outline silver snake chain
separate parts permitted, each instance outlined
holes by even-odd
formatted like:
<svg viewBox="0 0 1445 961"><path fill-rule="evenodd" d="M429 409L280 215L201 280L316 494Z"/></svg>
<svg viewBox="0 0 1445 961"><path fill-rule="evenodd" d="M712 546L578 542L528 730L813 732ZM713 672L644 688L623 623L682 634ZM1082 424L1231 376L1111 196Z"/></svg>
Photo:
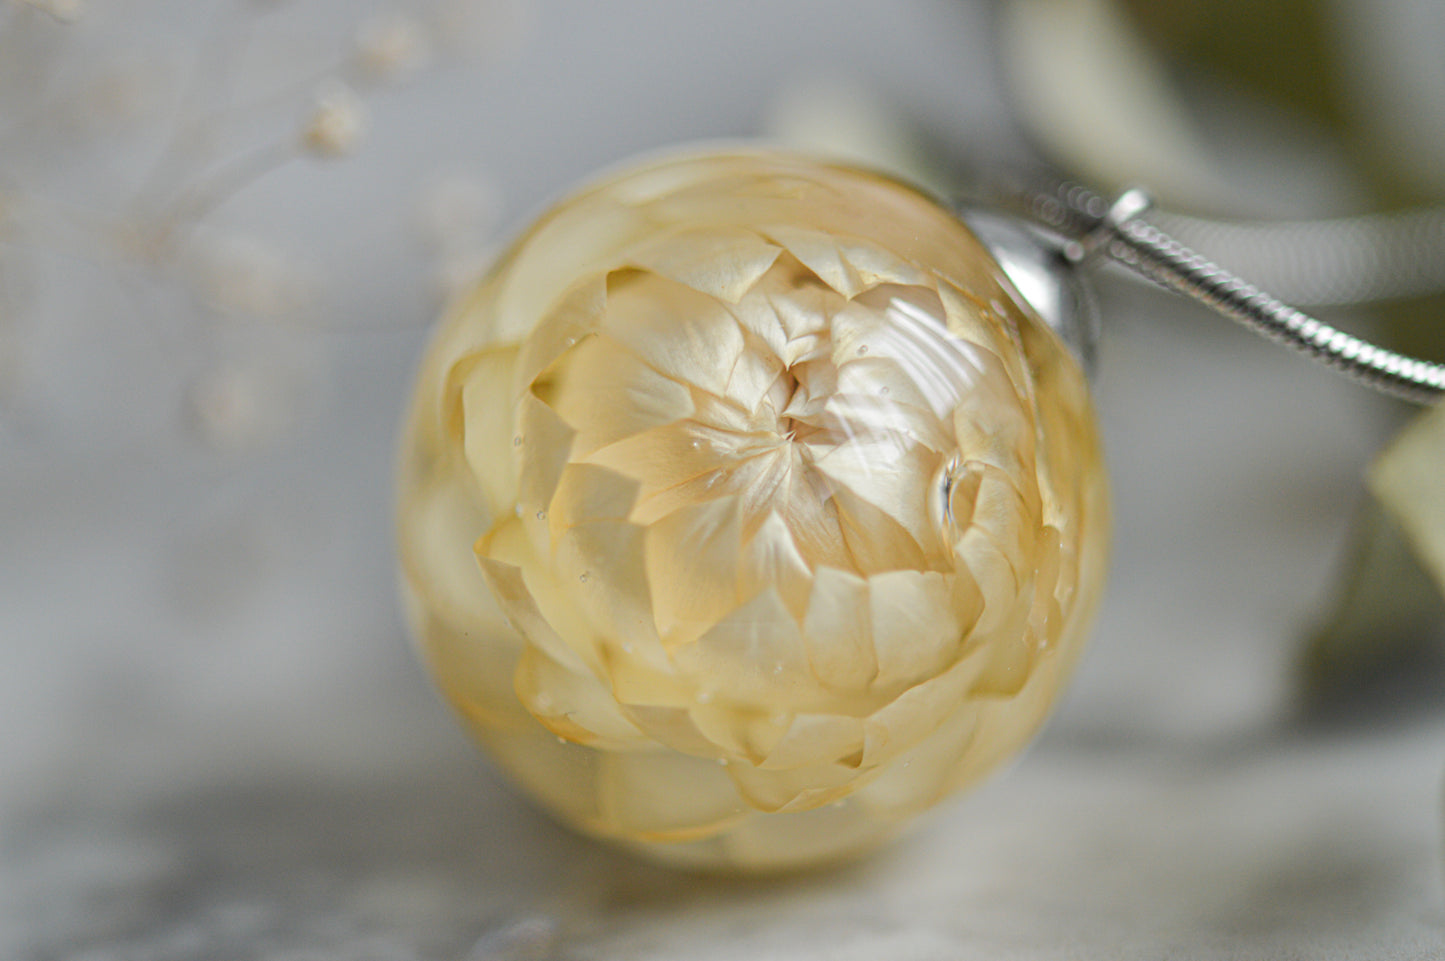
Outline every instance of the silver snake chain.
<svg viewBox="0 0 1445 961"><path fill-rule="evenodd" d="M1416 404L1434 404L1445 398L1445 365L1402 355L1337 329L1290 306L1196 252L1142 217L1151 205L1141 190L1128 190L1112 202L1080 185L1051 178L1034 177L1022 182L1014 178L994 183L998 196L1023 216L1066 237L1065 254L1078 262L1101 254L1164 286L1200 302L1275 341L1290 346L1376 390ZM1314 287L1319 296L1297 298L1315 303L1354 303L1445 288L1445 211L1431 209L1414 213L1275 225L1231 225L1164 214L1160 220L1190 237L1233 243L1262 255L1247 262L1261 264L1301 294L1334 263L1333 282ZM1339 267L1352 252L1356 266L1348 270ZM1284 255L1262 256L1265 250L1292 252Z"/></svg>

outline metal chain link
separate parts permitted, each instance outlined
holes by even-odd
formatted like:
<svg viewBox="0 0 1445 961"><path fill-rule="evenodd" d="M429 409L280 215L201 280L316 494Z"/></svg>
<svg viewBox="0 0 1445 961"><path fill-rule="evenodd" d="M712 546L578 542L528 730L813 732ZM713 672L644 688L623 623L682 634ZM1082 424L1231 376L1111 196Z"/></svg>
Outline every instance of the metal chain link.
<svg viewBox="0 0 1445 961"><path fill-rule="evenodd" d="M1271 339L1290 346L1376 390L1417 404L1433 404L1445 397L1445 365L1402 355L1345 333L1286 304L1207 259L1140 217L1148 205L1139 191L1129 191L1112 203L1083 186L1055 181L1047 185L1036 180L1021 186L1014 184L1005 189L1005 197L1027 217L1057 231L1070 241L1068 249L1077 260L1101 253L1155 281L1204 304Z"/></svg>

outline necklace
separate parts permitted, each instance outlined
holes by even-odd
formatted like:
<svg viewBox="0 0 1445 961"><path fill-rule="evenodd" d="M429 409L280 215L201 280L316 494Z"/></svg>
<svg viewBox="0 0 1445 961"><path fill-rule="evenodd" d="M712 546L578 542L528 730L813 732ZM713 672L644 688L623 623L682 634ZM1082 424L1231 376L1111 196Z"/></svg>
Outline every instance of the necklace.
<svg viewBox="0 0 1445 961"><path fill-rule="evenodd" d="M992 207L957 213L905 185L867 171L762 150L677 155L626 169L556 205L514 244L484 281L446 316L423 363L404 441L398 538L416 637L436 681L469 730L524 790L573 827L676 864L746 871L786 869L850 856L881 842L917 814L1011 758L1042 724L1079 653L1102 588L1108 537L1106 482L1085 376L1096 330L1078 265L1107 256L1394 395L1426 403L1445 393L1445 368L1377 348L1288 308L1177 244L1142 218L1146 198L1130 191L1111 204L1073 184L997 189Z"/></svg>
<svg viewBox="0 0 1445 961"><path fill-rule="evenodd" d="M1294 348L1378 391L1415 403L1433 404L1445 396L1445 366L1395 353L1334 328L1286 304L1184 246L1157 227L1140 218L1150 204L1143 191L1128 190L1112 204L1085 188L1065 181L1002 189L999 195L1030 219L1061 231L1067 239L1062 250L1071 260L1099 253L1233 319L1267 337ZM1427 211L1383 221L1384 249L1403 247L1405 237L1434 230L1441 221L1438 212ZM1336 302L1365 299L1379 291L1361 281L1356 289L1342 289L1322 299ZM1431 275L1431 258L1416 258L1404 281L1406 291ZM1206 222L1175 217L1187 229L1199 230ZM1334 226L1337 233L1364 225L1359 220ZM1328 223L1315 230L1330 231Z"/></svg>

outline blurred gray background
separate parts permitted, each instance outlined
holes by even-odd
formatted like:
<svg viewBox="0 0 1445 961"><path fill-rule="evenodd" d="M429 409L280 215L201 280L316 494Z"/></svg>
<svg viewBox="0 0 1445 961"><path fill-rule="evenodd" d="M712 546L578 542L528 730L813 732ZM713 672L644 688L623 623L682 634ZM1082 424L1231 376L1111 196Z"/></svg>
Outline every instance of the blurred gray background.
<svg viewBox="0 0 1445 961"><path fill-rule="evenodd" d="M796 0L699 4L638 0L424 0L386 5L335 0L90 0L84 4L0 2L0 958L21 959L503 959L1430 958L1445 955L1439 795L1445 728L1438 692L1389 689L1364 711L1311 711L1299 663L1339 591L1364 468L1402 412L1190 306L1107 274L1099 278L1106 323L1096 383L1115 489L1116 537L1111 593L1077 681L1037 746L982 790L948 804L892 849L847 870L754 884L678 877L572 836L513 795L459 732L416 664L400 618L390 532L392 458L412 368L439 307L505 237L572 182L638 152L685 140L759 136L867 150L943 181L974 159L1071 148L1008 95L1031 74L999 27L1010 4ZM1370 197L1319 124L1286 123L1244 95L1209 181L1225 208L1231 183L1296 215Z"/></svg>

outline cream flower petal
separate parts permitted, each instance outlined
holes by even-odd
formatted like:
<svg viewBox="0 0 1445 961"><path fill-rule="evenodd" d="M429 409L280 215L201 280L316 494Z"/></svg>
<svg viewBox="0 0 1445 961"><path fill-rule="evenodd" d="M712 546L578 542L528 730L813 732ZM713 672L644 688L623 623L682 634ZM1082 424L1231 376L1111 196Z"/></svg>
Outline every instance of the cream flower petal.
<svg viewBox="0 0 1445 961"><path fill-rule="evenodd" d="M563 661L569 669L579 672L586 669L586 665L561 637L540 610L533 595L527 585L520 567L502 562L489 557L481 557L481 564L491 591L505 613L511 626L520 632L529 644L546 652L551 659Z"/></svg>
<svg viewBox="0 0 1445 961"><path fill-rule="evenodd" d="M476 555L492 594L513 625L530 643L540 647L555 660L573 671L592 670L595 674L600 668L593 631L553 573L538 560L533 543L520 519L512 517L502 521L477 542Z"/></svg>
<svg viewBox="0 0 1445 961"><path fill-rule="evenodd" d="M718 470L717 445L728 442L727 438L718 436L718 432L689 419L632 434L586 455L586 462L630 478L638 488L637 505L639 512L633 516L654 520L667 512L645 505L649 498L692 480L709 475Z"/></svg>
<svg viewBox="0 0 1445 961"><path fill-rule="evenodd" d="M549 526L554 540L572 526L597 521L624 521L629 518L640 496L640 483L634 479L600 465L573 461L563 467L552 499L549 503Z"/></svg>
<svg viewBox="0 0 1445 961"><path fill-rule="evenodd" d="M704 678L727 691L730 700L766 707L790 692L811 689L812 681L799 627L776 591L770 588L722 616L696 640L678 649L673 656L679 670Z"/></svg>
<svg viewBox="0 0 1445 961"><path fill-rule="evenodd" d="M848 501L855 506L859 500L888 515L896 526L902 529L920 553L936 551L937 532L928 512L928 492L918 479L931 477L938 467L939 457L934 451L917 444L906 444L902 438L870 435L822 450L813 445L813 463L816 469L835 484L835 490L846 490L855 496ZM888 565L894 567L918 567L927 565L920 563Z"/></svg>
<svg viewBox="0 0 1445 961"><path fill-rule="evenodd" d="M774 397L781 391L786 400L785 365L781 359L769 350L750 349L743 352L729 372L724 389L724 398L743 412L753 412L755 417L765 418L769 415L776 419L779 408ZM765 405L770 409L766 413L758 409ZM763 426L767 420L763 420L756 426Z"/></svg>
<svg viewBox="0 0 1445 961"><path fill-rule="evenodd" d="M517 466L513 457L512 443L516 394L511 390L511 374L519 352L515 348L481 351L472 357L463 374L459 375L463 424L463 447L467 461L486 499L492 504L505 505L515 502L517 495Z"/></svg>
<svg viewBox="0 0 1445 961"><path fill-rule="evenodd" d="M659 670L666 667L666 654L652 616L652 601L646 569L642 559L646 532L643 528L626 521L600 520L572 526L555 539L555 562L566 583L576 583L569 593L589 621L601 634L602 640L630 659L642 661Z"/></svg>
<svg viewBox="0 0 1445 961"><path fill-rule="evenodd" d="M628 252L628 258L631 263L728 303L736 303L774 263L782 249L766 242L755 232L738 228L684 229L663 234Z"/></svg>
<svg viewBox="0 0 1445 961"><path fill-rule="evenodd" d="M426 628L418 634L419 647L447 697L466 715L491 726L518 726L528 715L510 694L512 668L523 646L523 641L507 628L505 615L486 587L485 578L472 557L469 532L484 527L487 521L475 499L475 489L466 477L456 474L418 481L414 496L404 505L399 541L408 613ZM476 644L476 638L494 638L494 644Z"/></svg>
<svg viewBox="0 0 1445 961"><path fill-rule="evenodd" d="M530 713L555 734L577 743L586 744L605 750L633 750L650 743L632 722L627 719L608 688L589 673L580 673L562 666L533 644L525 649L518 660L514 682L517 696Z"/></svg>
<svg viewBox="0 0 1445 961"><path fill-rule="evenodd" d="M1038 534L1041 530L1041 519L1022 499L1013 483L994 468L985 466L979 472L979 481L970 516L970 525L987 533L1015 571L1023 570L1033 563Z"/></svg>
<svg viewBox="0 0 1445 961"><path fill-rule="evenodd" d="M754 595L770 585L795 619L801 619L807 609L813 580L811 567L799 549L787 522L780 513L772 510L744 546L740 556L739 589L745 595Z"/></svg>
<svg viewBox="0 0 1445 961"><path fill-rule="evenodd" d="M460 630L435 615L414 615L427 628L422 650L427 666L437 675L439 687L461 716L478 729L517 732L535 727L535 718L514 694L514 668L526 645L519 636L514 644L477 645L477 633ZM491 636L507 636L510 632L503 626L491 630Z"/></svg>
<svg viewBox="0 0 1445 961"><path fill-rule="evenodd" d="M952 576L937 573L899 570L876 574L869 579L871 633L878 669L874 683L881 688L912 684L939 673L957 658L966 627L954 615Z"/></svg>
<svg viewBox="0 0 1445 961"><path fill-rule="evenodd" d="M720 396L726 395L727 381L745 346L744 334L723 306L715 299L682 284L655 275L636 273L615 274L609 286L609 303L604 318L604 330L655 370L677 381Z"/></svg>
<svg viewBox="0 0 1445 961"><path fill-rule="evenodd" d="M767 346L767 351L787 366L797 363L800 356L816 348L818 335L827 332L829 316L847 302L831 290L820 288L812 280L813 274L786 253L736 304L727 307L740 327Z"/></svg>
<svg viewBox="0 0 1445 961"><path fill-rule="evenodd" d="M938 284L935 289L945 312L947 330L961 341L974 345L1003 371L1011 390L1021 390L1027 382L1022 369L1022 359L1005 326L1000 323L1001 317L994 305L977 294L970 295L950 284Z"/></svg>
<svg viewBox="0 0 1445 961"><path fill-rule="evenodd" d="M1033 678L1041 645L1028 629L1028 605L1016 602L1008 608L1002 620L1000 631L1006 638L991 648L988 662L978 677L972 692L978 697L999 698L1016 697Z"/></svg>
<svg viewBox="0 0 1445 961"><path fill-rule="evenodd" d="M770 485L754 484L747 503L750 516L757 517L762 511L773 510L783 518L799 551L813 567L824 565L846 567L852 563L853 555L835 492L821 473L809 467L805 454L797 444L775 456L770 465Z"/></svg>
<svg viewBox="0 0 1445 961"><path fill-rule="evenodd" d="M1065 659L1043 661L1036 665L1026 682L1010 696L985 695L974 702L978 720L978 729L965 756L956 759L948 773L947 790L955 790L961 785L977 779L1015 754L1031 739L1044 716L1043 712L1061 676L1071 664ZM1017 717L1009 717L1021 705L1030 709L1030 715L1040 719L1032 726L1017 724Z"/></svg>
<svg viewBox="0 0 1445 961"><path fill-rule="evenodd" d="M476 303L464 303L455 316L473 319L474 323L456 323L458 342L516 343L525 340L534 330L539 319L552 312L578 281L600 275L604 264L614 263L613 251L620 245L635 243L652 232L654 225L636 209L597 201L581 205L567 213L544 221L527 239L549 250L548 257L505 257L496 265L493 283L485 285Z"/></svg>
<svg viewBox="0 0 1445 961"><path fill-rule="evenodd" d="M871 769L891 761L929 735L967 699L965 695L987 665L988 652L978 652L956 662L945 671L908 689L883 708L864 720L864 742L862 766Z"/></svg>
<svg viewBox="0 0 1445 961"><path fill-rule="evenodd" d="M861 691L873 682L879 671L871 633L871 607L868 581L853 573L831 567L821 567L816 572L804 624L807 652L812 672L823 685L839 691Z"/></svg>
<svg viewBox="0 0 1445 961"><path fill-rule="evenodd" d="M638 496L638 483L603 467L573 462L563 470L546 521L552 544L551 555L561 583L570 584L569 596L598 632L600 643L612 645L627 657L645 661L656 669L664 669L668 662L652 617L652 603L643 556L644 529L627 519Z"/></svg>
<svg viewBox="0 0 1445 961"><path fill-rule="evenodd" d="M903 436L938 453L951 453L957 446L950 421L944 422L934 415L926 396L909 374L892 360L880 358L860 358L848 364L840 371L834 391L826 393L818 400L816 414L799 408L797 416L815 416L825 426L833 430L872 437Z"/></svg>
<svg viewBox="0 0 1445 961"><path fill-rule="evenodd" d="M819 338L826 335L831 316L846 305L847 301L835 292L817 284L814 275L789 255L783 255L770 272L762 278L729 310L741 326L760 340L785 365L792 365L817 352L823 343Z"/></svg>
<svg viewBox="0 0 1445 961"><path fill-rule="evenodd" d="M857 797L860 803L881 817L900 818L917 813L936 803L952 790L956 767L948 759L967 756L980 731L979 709L966 703L923 739L879 769L879 774L859 790Z"/></svg>
<svg viewBox="0 0 1445 961"><path fill-rule="evenodd" d="M459 474L430 479L416 487L416 494L406 505L399 543L405 579L418 600L428 611L459 630L471 632L484 637L493 635L504 622L502 611L485 587L485 581L472 554L473 532L485 529L490 521L478 503L468 477Z"/></svg>
<svg viewBox="0 0 1445 961"><path fill-rule="evenodd" d="M1442 491L1441 464L1445 451L1445 407L1437 406L1418 417L1404 429L1372 466L1369 475L1369 487L1400 525L1426 569L1445 587L1445 495Z"/></svg>
<svg viewBox="0 0 1445 961"><path fill-rule="evenodd" d="M836 239L823 232L772 224L764 230L765 235L779 244L827 285L842 296L850 299L867 288L867 283L852 266Z"/></svg>
<svg viewBox="0 0 1445 961"><path fill-rule="evenodd" d="M518 501L525 509L545 510L552 498L562 471L566 466L574 432L552 409L531 394L525 394L518 403L518 431L513 444L521 449L518 488Z"/></svg>
<svg viewBox="0 0 1445 961"><path fill-rule="evenodd" d="M546 390L549 407L577 434L572 454L585 457L602 448L660 426L676 423L692 415L695 407L689 387L646 365L639 357L611 337L591 337L577 345L567 359L568 376Z"/></svg>
<svg viewBox="0 0 1445 961"><path fill-rule="evenodd" d="M694 718L694 712L698 709L695 703L688 707L642 704L638 705L623 703L623 710L636 726L657 743L676 751L696 757L725 760L732 748L727 739L718 739L702 729Z"/></svg>
<svg viewBox="0 0 1445 961"><path fill-rule="evenodd" d="M606 278L598 276L575 287L538 326L522 345L514 374L516 388L531 384L565 354L596 331L606 306Z"/></svg>
<svg viewBox="0 0 1445 961"><path fill-rule="evenodd" d="M1029 630L1040 644L1050 648L1060 626L1064 621L1063 607L1057 594L1064 571L1064 560L1061 553L1061 535L1055 527L1044 527L1037 542L1033 602L1029 617Z"/></svg>
<svg viewBox="0 0 1445 961"><path fill-rule="evenodd" d="M711 452L736 452L745 445L767 439L770 427L776 427L772 410L763 409L763 405L745 406L730 397L714 395L694 388L692 392L694 411L686 428L694 431Z"/></svg>
<svg viewBox="0 0 1445 961"><path fill-rule="evenodd" d="M930 558L912 534L892 514L846 488L839 488L833 492L832 501L837 509L840 527L855 569L867 574L896 569L933 569L938 562ZM908 506L903 509L912 513L914 507Z"/></svg>
<svg viewBox="0 0 1445 961"><path fill-rule="evenodd" d="M758 766L764 770L785 770L817 765L820 760L855 768L861 761L865 727L861 719L831 714L799 714L793 718L784 736L778 740L768 755Z"/></svg>
<svg viewBox="0 0 1445 961"><path fill-rule="evenodd" d="M603 644L601 651L604 672L610 679L614 696L639 727L650 730L652 725L660 723L637 711L642 708L688 709L697 702L699 683L697 679L680 674L670 666L659 668L652 663L650 658L636 658L621 645Z"/></svg>
<svg viewBox="0 0 1445 961"><path fill-rule="evenodd" d="M781 770L765 770L750 764L735 763L727 766L727 771L739 792L749 805L761 811L773 813L795 813L837 802L856 790L870 778L871 772L862 773L853 765L838 763L825 763Z"/></svg>
<svg viewBox="0 0 1445 961"><path fill-rule="evenodd" d="M744 816L745 810L726 772L714 763L678 754L659 752L642 754L626 753L604 755L599 782L600 814L619 832L642 840L677 842L712 834Z"/></svg>
<svg viewBox="0 0 1445 961"><path fill-rule="evenodd" d="M851 298L880 283L925 283L924 273L914 265L872 244L855 237L845 237L827 232L774 224L763 229L762 233L784 248L812 271L830 287L845 297Z"/></svg>
<svg viewBox="0 0 1445 961"><path fill-rule="evenodd" d="M646 565L657 630L669 647L688 643L703 635L739 605L736 575L741 548L741 524L735 498L724 498L686 506L647 526L645 540Z"/></svg>
<svg viewBox="0 0 1445 961"><path fill-rule="evenodd" d="M963 533L954 547L955 560L961 570L971 575L980 592L983 608L975 628L976 632L989 636L999 633L1003 628L1024 585L1007 555L986 531L979 527L970 525Z"/></svg>
<svg viewBox="0 0 1445 961"><path fill-rule="evenodd" d="M692 724L712 743L721 748L724 761L737 761L744 765L757 765L765 759L788 732L793 717L785 712L758 708L755 704L740 704L734 701L721 701L705 690L689 713Z"/></svg>

